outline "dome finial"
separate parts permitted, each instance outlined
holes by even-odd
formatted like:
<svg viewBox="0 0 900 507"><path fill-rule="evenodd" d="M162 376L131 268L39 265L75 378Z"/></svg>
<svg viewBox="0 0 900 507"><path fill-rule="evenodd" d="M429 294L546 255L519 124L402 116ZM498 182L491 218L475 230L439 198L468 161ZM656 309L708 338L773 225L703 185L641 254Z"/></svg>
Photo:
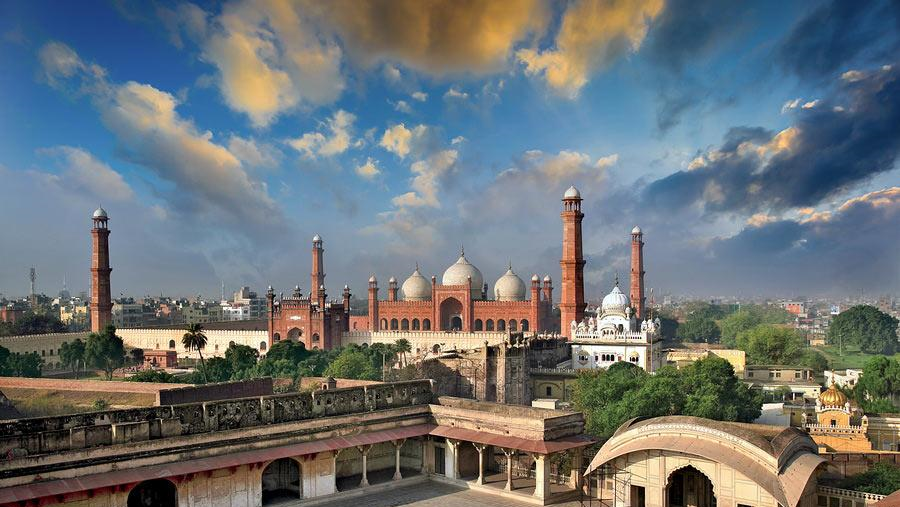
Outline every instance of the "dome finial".
<svg viewBox="0 0 900 507"><path fill-rule="evenodd" d="M416 260L415 266L415 270L418 271L419 271L419 265L417 261Z"/></svg>
<svg viewBox="0 0 900 507"><path fill-rule="evenodd" d="M614 284L617 288L619 285L619 276L617 271L616 270L615 279L615 284Z"/></svg>
<svg viewBox="0 0 900 507"><path fill-rule="evenodd" d="M462 244L461 243L460 256L463 257L465 256L464 248L464 245Z"/></svg>
<svg viewBox="0 0 900 507"><path fill-rule="evenodd" d="M511 259L508 259L508 270L512 271L512 268Z"/></svg>

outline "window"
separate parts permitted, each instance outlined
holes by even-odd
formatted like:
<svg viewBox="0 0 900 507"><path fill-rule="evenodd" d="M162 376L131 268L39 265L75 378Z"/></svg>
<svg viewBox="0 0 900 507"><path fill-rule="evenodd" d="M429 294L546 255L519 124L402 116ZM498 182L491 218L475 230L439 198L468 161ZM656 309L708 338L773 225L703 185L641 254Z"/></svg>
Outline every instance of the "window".
<svg viewBox="0 0 900 507"><path fill-rule="evenodd" d="M419 319L413 319L412 324L412 330L420 330L420 323Z"/></svg>
<svg viewBox="0 0 900 507"><path fill-rule="evenodd" d="M752 371L748 371L747 374L748 378L753 378L754 376L754 372Z"/></svg>
<svg viewBox="0 0 900 507"><path fill-rule="evenodd" d="M276 342L281 340L281 338L280 333L275 333L273 339Z"/></svg>
<svg viewBox="0 0 900 507"><path fill-rule="evenodd" d="M321 340L320 339L319 334L315 333L312 336L312 342L317 343Z"/></svg>
<svg viewBox="0 0 900 507"><path fill-rule="evenodd" d="M266 342L262 341L264 342L260 342L259 349L261 351L266 351L267 347L267 346Z"/></svg>
<svg viewBox="0 0 900 507"><path fill-rule="evenodd" d="M423 330L427 330L425 331L431 330L431 324L430 319L427 319L427 318L423 320Z"/></svg>
<svg viewBox="0 0 900 507"><path fill-rule="evenodd" d="M775 377L777 378L781 378L781 373L780 371L776 371L775 373Z"/></svg>
<svg viewBox="0 0 900 507"><path fill-rule="evenodd" d="M409 330L409 320L405 318L401 320L401 330Z"/></svg>
<svg viewBox="0 0 900 507"><path fill-rule="evenodd" d="M391 319L390 324L390 329L393 330L398 330L398 321L395 317L395 319Z"/></svg>
<svg viewBox="0 0 900 507"><path fill-rule="evenodd" d="M616 361L616 359L615 354L609 353L605 353L600 355L600 361L605 362L612 362Z"/></svg>
<svg viewBox="0 0 900 507"><path fill-rule="evenodd" d="M483 329L483 323L481 319L476 319L474 323L474 331L482 331Z"/></svg>
<svg viewBox="0 0 900 507"><path fill-rule="evenodd" d="M639 357L638 355L634 354L629 357L629 361L632 363L636 364L638 363L640 358Z"/></svg>
<svg viewBox="0 0 900 507"><path fill-rule="evenodd" d="M494 322L492 319L488 319L486 322L486 330L489 331L494 331Z"/></svg>
<svg viewBox="0 0 900 507"><path fill-rule="evenodd" d="M381 319L381 324L380 329L383 330L387 330L388 328L388 322L385 318Z"/></svg>
<svg viewBox="0 0 900 507"><path fill-rule="evenodd" d="M510 319L509 322L509 330L514 332L517 331L517 321L513 319Z"/></svg>
<svg viewBox="0 0 900 507"><path fill-rule="evenodd" d="M630 507L645 507L645 487L639 486L631 485L630 490Z"/></svg>
<svg viewBox="0 0 900 507"><path fill-rule="evenodd" d="M546 396L551 397L552 395L552 387L550 386L546 386L546 391L545 389L546 395Z"/></svg>
<svg viewBox="0 0 900 507"><path fill-rule="evenodd" d="M529 324L528 320L523 319L521 322L521 329L524 333L525 332L529 331Z"/></svg>
<svg viewBox="0 0 900 507"><path fill-rule="evenodd" d="M497 321L497 330L500 331L504 331L506 330L506 326L505 321L501 319Z"/></svg>
<svg viewBox="0 0 900 507"><path fill-rule="evenodd" d="M801 378L801 374L798 370L798 372L795 372L795 378L797 379Z"/></svg>

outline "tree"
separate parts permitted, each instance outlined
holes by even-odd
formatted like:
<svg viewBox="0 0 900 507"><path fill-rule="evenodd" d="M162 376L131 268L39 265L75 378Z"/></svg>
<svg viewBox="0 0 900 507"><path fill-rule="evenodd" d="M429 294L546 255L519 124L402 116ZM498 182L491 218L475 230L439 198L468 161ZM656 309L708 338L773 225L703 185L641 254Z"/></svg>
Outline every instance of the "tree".
<svg viewBox="0 0 900 507"><path fill-rule="evenodd" d="M231 380L234 375L235 371L233 367L233 363L226 358L217 357L213 357L206 361L205 371L206 379L211 382L223 382ZM253 364L246 369L248 370L255 365L255 360ZM241 372L245 370L237 370Z"/></svg>
<svg viewBox="0 0 900 507"><path fill-rule="evenodd" d="M11 376L35 378L41 377L42 369L44 361L36 352L30 353L21 353L11 354L7 360L7 368Z"/></svg>
<svg viewBox="0 0 900 507"><path fill-rule="evenodd" d="M0 376L11 376L11 371L9 366L9 361L11 354L7 348L0 346Z"/></svg>
<svg viewBox="0 0 900 507"><path fill-rule="evenodd" d="M163 370L158 370L147 369L138 372L126 379L128 381L136 382L159 383L177 383L177 380L175 376Z"/></svg>
<svg viewBox="0 0 900 507"><path fill-rule="evenodd" d="M400 356L401 367L406 366L407 362L407 358L406 354L411 353L411 343L406 338L402 338L395 341L395 350Z"/></svg>
<svg viewBox="0 0 900 507"><path fill-rule="evenodd" d="M132 360L132 364L138 365L142 365L144 362L144 350L140 348L134 348L129 351L129 356L130 354Z"/></svg>
<svg viewBox="0 0 900 507"><path fill-rule="evenodd" d="M833 318L827 334L826 339L829 344L842 346L853 345L865 353L891 355L896 351L898 338L897 333L898 320L874 307L866 305L857 305L841 313Z"/></svg>
<svg viewBox="0 0 900 507"><path fill-rule="evenodd" d="M85 351L84 355L86 363L104 371L107 380L112 380L113 371L124 364L125 356L124 344L121 338L115 334L117 330L113 325L109 325L100 333L91 333L88 337L85 347Z"/></svg>
<svg viewBox="0 0 900 507"><path fill-rule="evenodd" d="M868 471L844 479L839 485L839 487L858 491L883 495L888 495L896 491L900 490L900 467L885 461L874 464Z"/></svg>
<svg viewBox="0 0 900 507"><path fill-rule="evenodd" d="M21 335L28 335L54 333L60 333L68 331L68 327L57 318L53 316L40 314L28 313L22 319L17 321L14 326L14 334Z"/></svg>
<svg viewBox="0 0 900 507"><path fill-rule="evenodd" d="M79 365L84 366L85 362L85 343L77 338L72 343L64 342L61 346L59 352L60 358L63 365L64 366L71 369L77 380L78 374Z"/></svg>
<svg viewBox="0 0 900 507"><path fill-rule="evenodd" d="M191 323L186 327L186 331L182 338L182 344L189 351L193 349L197 350L200 360L204 378L206 382L208 382L204 360L202 354L202 349L206 346L208 339L204 333L202 325L198 323Z"/></svg>
<svg viewBox="0 0 900 507"><path fill-rule="evenodd" d="M255 349L245 345L234 344L229 346L225 353L224 360L228 363L230 372L229 379L233 373L248 370L257 364L259 356L259 352ZM229 380L227 378L219 381Z"/></svg>
<svg viewBox="0 0 900 507"><path fill-rule="evenodd" d="M672 316L664 312L660 312L656 315L660 320L660 332L663 340L670 341L677 341L677 332L679 325L678 321Z"/></svg>
<svg viewBox="0 0 900 507"><path fill-rule="evenodd" d="M686 342L703 343L718 343L721 333L717 324L711 318L691 316L686 322L680 325L677 330L677 338L682 341Z"/></svg>
<svg viewBox="0 0 900 507"><path fill-rule="evenodd" d="M736 346L747 353L749 362L756 364L783 365L798 365L806 352L806 339L795 330L789 328L770 325L758 325L750 329L742 332L737 337Z"/></svg>
<svg viewBox="0 0 900 507"><path fill-rule="evenodd" d="M374 367L369 357L360 350L347 347L337 357L326 369L324 373L325 375L339 378L365 380L381 380L381 373L379 368Z"/></svg>
<svg viewBox="0 0 900 507"><path fill-rule="evenodd" d="M283 340L272 345L266 355L266 359L273 360L286 360L296 364L309 356L310 352L306 350L304 344L300 342L296 342L288 340Z"/></svg>
<svg viewBox="0 0 900 507"><path fill-rule="evenodd" d="M876 412L895 411L897 402L900 398L900 361L895 359L882 356L877 356L872 358L864 365L862 374L855 388L855 398L860 402L865 412Z"/></svg>
<svg viewBox="0 0 900 507"><path fill-rule="evenodd" d="M688 415L726 421L751 422L760 416L763 394L751 391L749 386L735 376L733 367L727 360L717 357L711 356L693 362L682 370L682 387L686 394L683 415Z"/></svg>

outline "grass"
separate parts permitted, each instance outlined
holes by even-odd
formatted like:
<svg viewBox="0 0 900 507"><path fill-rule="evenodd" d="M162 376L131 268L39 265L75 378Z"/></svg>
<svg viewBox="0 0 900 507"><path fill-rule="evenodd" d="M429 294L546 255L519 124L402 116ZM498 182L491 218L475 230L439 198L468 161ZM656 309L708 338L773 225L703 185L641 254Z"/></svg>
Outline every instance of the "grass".
<svg viewBox="0 0 900 507"><path fill-rule="evenodd" d="M138 393L76 391L68 391L44 389L6 388L2 391L25 417L37 417L89 412L94 411L93 403L98 399L105 399L109 404L111 408L151 407L155 402L155 395Z"/></svg>
<svg viewBox="0 0 900 507"><path fill-rule="evenodd" d="M843 354L840 354L839 347L832 345L825 345L827 346L812 347L812 349L822 353L829 362L829 366L833 369L858 368L862 368L869 359L878 356L878 354L870 354L862 352L857 348L845 346L843 350ZM900 360L900 352L891 356L895 359Z"/></svg>

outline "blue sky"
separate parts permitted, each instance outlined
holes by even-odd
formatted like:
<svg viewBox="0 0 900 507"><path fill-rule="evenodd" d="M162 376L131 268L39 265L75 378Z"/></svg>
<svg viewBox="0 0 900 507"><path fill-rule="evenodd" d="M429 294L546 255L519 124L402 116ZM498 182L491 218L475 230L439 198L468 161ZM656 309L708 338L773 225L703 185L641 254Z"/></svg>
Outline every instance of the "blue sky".
<svg viewBox="0 0 900 507"><path fill-rule="evenodd" d="M27 291L27 267L37 266L40 290L54 294L66 275L71 290L88 288L89 214L101 202L111 216L114 291L132 294L218 295L220 284L285 287L308 283L310 237L317 232L325 238L327 282L335 295L345 282L361 294L369 274L404 279L417 263L439 277L461 246L492 283L510 260L518 273L559 275L559 197L573 183L584 195L589 297L606 293L616 272L627 272L629 229L639 223L646 233L648 282L659 291L701 296L895 293L900 287L897 154L900 149L900 95L897 91L900 12L896 3L796 2L633 1L383 2L236 1L212 4L124 2L6 2L0 8L0 209L11 223L1 241L0 292L12 297Z"/></svg>

